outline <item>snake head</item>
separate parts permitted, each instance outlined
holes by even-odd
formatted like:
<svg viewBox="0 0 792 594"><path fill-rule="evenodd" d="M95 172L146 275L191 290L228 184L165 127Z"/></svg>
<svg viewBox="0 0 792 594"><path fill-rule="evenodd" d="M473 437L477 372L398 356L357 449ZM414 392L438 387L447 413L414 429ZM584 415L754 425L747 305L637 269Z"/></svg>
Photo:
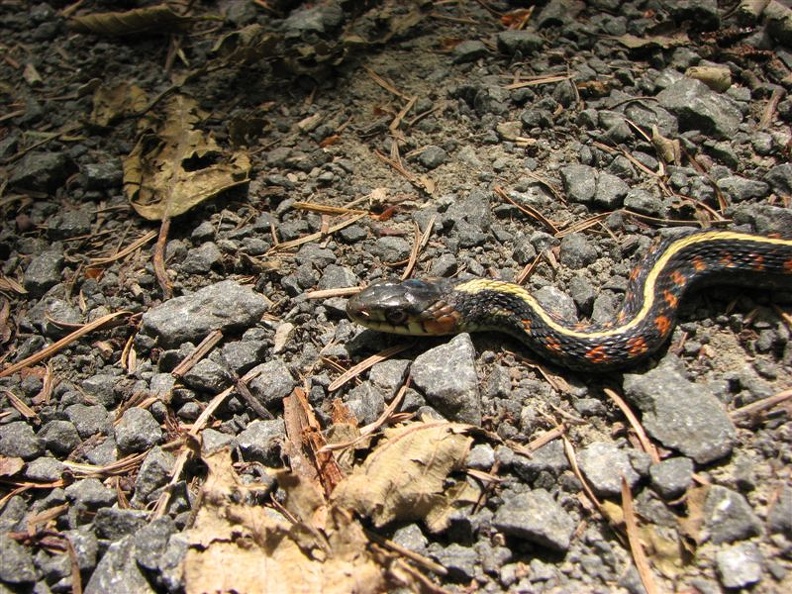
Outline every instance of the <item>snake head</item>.
<svg viewBox="0 0 792 594"><path fill-rule="evenodd" d="M427 280L411 279L406 281L380 281L370 286L351 298L347 305L347 315L354 321L368 328L385 332L410 335L439 335L458 333L459 313L443 299L448 293L448 281L444 279L431 279Z"/></svg>

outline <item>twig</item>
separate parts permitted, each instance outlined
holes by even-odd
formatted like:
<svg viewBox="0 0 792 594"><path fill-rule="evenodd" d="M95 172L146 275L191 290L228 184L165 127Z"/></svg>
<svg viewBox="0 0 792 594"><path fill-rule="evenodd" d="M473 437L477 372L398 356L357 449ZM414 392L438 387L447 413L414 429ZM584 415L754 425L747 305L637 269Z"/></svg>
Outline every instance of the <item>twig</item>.
<svg viewBox="0 0 792 594"><path fill-rule="evenodd" d="M133 315L128 311L121 311L103 316L87 324L39 352L24 359L0 371L0 378L6 377L20 370L35 364L57 353L71 343L120 316Z"/></svg>
<svg viewBox="0 0 792 594"><path fill-rule="evenodd" d="M328 391L333 392L364 371L374 365L402 352L407 350L413 346L414 340L403 344L394 346L387 348L357 364L340 376L328 386Z"/></svg>
<svg viewBox="0 0 792 594"><path fill-rule="evenodd" d="M173 294L172 287L165 268L165 253L170 223L170 217L166 212L163 216L157 242L155 246L153 257L153 266L157 280L162 291L164 300L169 300Z"/></svg>
<svg viewBox="0 0 792 594"><path fill-rule="evenodd" d="M627 538L635 565L647 594L657 594L658 590L647 558L640 541L637 522L633 508L632 497L628 483L622 475L621 482L621 489L623 513Z"/></svg>

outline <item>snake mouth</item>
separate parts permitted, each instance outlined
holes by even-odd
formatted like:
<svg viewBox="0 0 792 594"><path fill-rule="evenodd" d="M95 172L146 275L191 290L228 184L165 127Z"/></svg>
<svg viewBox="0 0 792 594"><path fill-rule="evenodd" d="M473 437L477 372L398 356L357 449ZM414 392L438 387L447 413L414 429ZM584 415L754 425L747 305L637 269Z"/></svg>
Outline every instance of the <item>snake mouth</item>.
<svg viewBox="0 0 792 594"><path fill-rule="evenodd" d="M406 335L429 335L452 334L459 331L458 325L462 317L441 298L442 290L436 284L413 279L405 282L383 281L373 284L348 300L346 311L351 320L370 329L391 333Z"/></svg>

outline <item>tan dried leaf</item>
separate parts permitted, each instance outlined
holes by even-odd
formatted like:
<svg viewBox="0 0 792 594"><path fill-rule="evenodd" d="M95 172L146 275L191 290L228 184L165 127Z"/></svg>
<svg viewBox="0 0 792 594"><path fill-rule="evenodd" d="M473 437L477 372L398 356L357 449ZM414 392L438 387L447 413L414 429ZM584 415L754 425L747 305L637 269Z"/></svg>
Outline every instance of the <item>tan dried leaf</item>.
<svg viewBox="0 0 792 594"><path fill-rule="evenodd" d="M390 429L385 432L386 440L376 447L363 464L342 482L332 494L332 502L339 507L352 509L363 515L371 517L377 527L394 520L405 521L422 519L432 531L439 531L445 527L449 513L458 506L469 504L471 491L457 486L453 489L446 486L450 473L463 467L473 439L467 435L470 426L444 422L419 422Z"/></svg>
<svg viewBox="0 0 792 594"><path fill-rule="evenodd" d="M169 33L174 31L186 29L193 19L176 13L166 4L159 5L119 12L109 12L77 16L71 19L70 26L73 30L82 33L91 33L99 35L118 36L125 36L158 33Z"/></svg>
<svg viewBox="0 0 792 594"><path fill-rule="evenodd" d="M145 91L135 84L125 81L112 86L100 86L95 90L93 100L93 109L90 118L91 123L103 127L124 116L142 112L147 105L148 100Z"/></svg>
<svg viewBox="0 0 792 594"><path fill-rule="evenodd" d="M161 220L165 217L175 217L225 190L247 182L251 163L246 152L238 151L226 157L212 137L195 128L204 116L193 99L178 94L168 102L166 109L167 119L156 133L146 133L140 139L130 155L124 159L124 190L134 209L143 217L150 220Z"/></svg>
<svg viewBox="0 0 792 594"><path fill-rule="evenodd" d="M350 592L365 594L386 591L385 569L374 556L361 526L346 514L335 510L326 518L326 532L301 522L293 524L271 509L243 505L233 502L240 497L234 492L243 490L233 470L229 451L223 450L204 459L210 470L204 489L203 503L197 515L194 528L187 533L190 545L184 564L185 591L189 594L209 592L228 592L302 594L321 592L325 594L342 594ZM299 496L303 502L295 507L308 509L320 503L321 495L318 491L311 495L303 490ZM296 476L290 488L292 496L302 488Z"/></svg>

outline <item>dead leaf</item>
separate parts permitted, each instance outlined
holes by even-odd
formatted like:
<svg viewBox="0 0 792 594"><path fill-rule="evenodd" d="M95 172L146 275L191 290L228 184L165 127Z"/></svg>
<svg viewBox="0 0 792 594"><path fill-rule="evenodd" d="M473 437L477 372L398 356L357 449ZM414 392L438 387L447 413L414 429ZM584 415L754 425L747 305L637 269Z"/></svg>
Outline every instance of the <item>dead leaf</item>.
<svg viewBox="0 0 792 594"><path fill-rule="evenodd" d="M73 30L80 33L91 33L99 35L118 36L124 36L157 33L166 33L186 29L194 18L180 15L174 12L169 6L163 4L120 12L109 12L84 15L75 17L70 20L70 25Z"/></svg>
<svg viewBox="0 0 792 594"><path fill-rule="evenodd" d="M195 126L205 117L193 99L182 95L176 95L168 102L166 108L167 119L156 133L146 133L140 139L130 155L124 159L124 190L133 207L143 217L150 220L160 220L177 216L225 190L248 182L250 162L247 152L237 151L226 157L212 137L201 132Z"/></svg>
<svg viewBox="0 0 792 594"><path fill-rule="evenodd" d="M695 554L696 547L704 541L706 536L703 531L705 517L704 510L704 506L710 487L706 485L698 487L695 487L688 490L685 497L685 501L687 508L687 516L678 520L679 526L679 532L685 546L689 553Z"/></svg>
<svg viewBox="0 0 792 594"><path fill-rule="evenodd" d="M12 335L12 326L10 322L10 305L9 301L5 299L0 299L0 345L7 343L10 339Z"/></svg>
<svg viewBox="0 0 792 594"><path fill-rule="evenodd" d="M361 526L346 513L332 509L324 521L326 529L321 531L309 524L287 522L285 517L271 509L238 504L242 487L233 470L229 450L222 450L204 459L209 468L202 505L198 512L194 528L187 533L190 545L184 564L185 591L189 594L209 592L228 592L301 594L306 593L341 594L351 592L366 594L387 591L385 562L376 558ZM315 490L313 496L306 496L303 501L314 500L305 510L322 501L322 492ZM292 496L304 486L299 483L299 477L293 476L289 490Z"/></svg>
<svg viewBox="0 0 792 594"><path fill-rule="evenodd" d="M459 506L469 504L475 500L476 490L463 481L450 489L447 485L451 471L462 469L473 439L466 434L471 429L467 425L441 422L420 422L385 430L385 440L369 455L362 466L358 468L339 485L330 498L338 506L353 509L362 515L370 517L376 526L382 526L393 520L406 521L422 519L431 531L436 532L446 528L449 514Z"/></svg>
<svg viewBox="0 0 792 594"><path fill-rule="evenodd" d="M24 461L18 457L12 457L0 456L0 477L11 477L21 471L24 466Z"/></svg>
<svg viewBox="0 0 792 594"><path fill-rule="evenodd" d="M147 105L148 101L146 94L140 87L126 81L120 83L110 87L102 85L95 90L93 100L93 108L90 121L97 126L106 127L113 122L125 116L142 112Z"/></svg>
<svg viewBox="0 0 792 594"><path fill-rule="evenodd" d="M278 45L281 41L280 36L267 32L264 27L258 24L253 24L223 36L215 44L211 51L230 64L241 65L254 62L264 58L273 56Z"/></svg>

